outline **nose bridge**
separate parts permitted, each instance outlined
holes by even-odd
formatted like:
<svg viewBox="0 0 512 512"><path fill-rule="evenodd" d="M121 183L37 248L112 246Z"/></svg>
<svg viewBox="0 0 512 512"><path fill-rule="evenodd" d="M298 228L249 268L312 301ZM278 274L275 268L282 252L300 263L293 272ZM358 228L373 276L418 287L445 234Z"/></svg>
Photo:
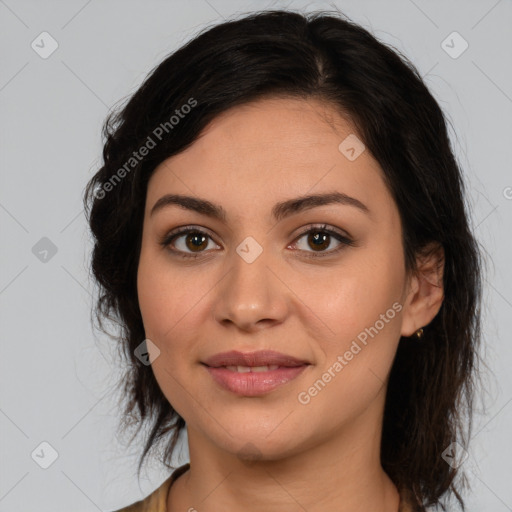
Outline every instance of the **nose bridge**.
<svg viewBox="0 0 512 512"><path fill-rule="evenodd" d="M235 249L230 258L230 269L226 278L222 280L222 286L219 290L216 309L216 316L219 321L224 323L228 320L244 329L249 329L262 320L271 321L281 321L285 312L285 299L279 281L270 269L272 265L272 255L270 250L265 248L252 237L246 237Z"/></svg>

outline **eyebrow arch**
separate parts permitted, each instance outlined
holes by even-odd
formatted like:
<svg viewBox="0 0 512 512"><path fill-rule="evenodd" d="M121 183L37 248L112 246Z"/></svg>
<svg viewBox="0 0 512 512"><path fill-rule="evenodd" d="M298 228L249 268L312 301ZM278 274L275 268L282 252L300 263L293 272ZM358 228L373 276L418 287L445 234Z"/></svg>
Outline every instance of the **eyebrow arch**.
<svg viewBox="0 0 512 512"><path fill-rule="evenodd" d="M332 204L341 204L355 207L366 214L370 213L368 207L357 199L340 192L328 193L304 196L276 203L272 209L272 217L276 222L299 212L321 206ZM225 223L227 216L226 212L222 207L207 200L195 197L177 194L168 194L163 196L155 203L150 212L150 216L168 206L175 205L221 221Z"/></svg>

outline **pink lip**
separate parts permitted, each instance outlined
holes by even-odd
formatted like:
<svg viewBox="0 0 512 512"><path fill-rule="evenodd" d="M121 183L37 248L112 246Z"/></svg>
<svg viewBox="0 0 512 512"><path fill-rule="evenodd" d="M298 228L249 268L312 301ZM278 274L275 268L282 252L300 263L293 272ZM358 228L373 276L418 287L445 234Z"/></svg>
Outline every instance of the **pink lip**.
<svg viewBox="0 0 512 512"><path fill-rule="evenodd" d="M295 367L309 364L306 360L301 360L289 355L270 350L262 350L258 351L245 353L238 351L232 351L219 353L205 360L203 363L210 367L235 366L260 366L277 365L285 367Z"/></svg>
<svg viewBox="0 0 512 512"><path fill-rule="evenodd" d="M280 367L276 369L262 372L255 372L241 373L230 370L224 367L212 367L206 366L206 368L214 380L224 388L238 395L245 396L255 396L264 394L269 392L280 386L285 384L295 378L306 369L307 365L291 367Z"/></svg>
<svg viewBox="0 0 512 512"><path fill-rule="evenodd" d="M240 396L255 396L267 393L299 376L310 363L285 354L269 350L245 353L237 351L223 352L209 358L203 363L214 380L222 387ZM277 365L278 369L260 372L239 372L227 369L226 366L246 366L251 367Z"/></svg>

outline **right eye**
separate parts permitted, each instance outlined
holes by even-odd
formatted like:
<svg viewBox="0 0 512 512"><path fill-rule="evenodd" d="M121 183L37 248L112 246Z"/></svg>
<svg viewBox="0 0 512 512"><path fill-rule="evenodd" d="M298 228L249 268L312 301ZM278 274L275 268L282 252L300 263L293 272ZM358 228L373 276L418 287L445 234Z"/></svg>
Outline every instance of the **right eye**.
<svg viewBox="0 0 512 512"><path fill-rule="evenodd" d="M185 258L196 258L201 256L209 246L208 239L209 239L213 242L211 236L206 232L200 229L193 227L187 227L183 228L179 228L166 234L159 244L179 256Z"/></svg>

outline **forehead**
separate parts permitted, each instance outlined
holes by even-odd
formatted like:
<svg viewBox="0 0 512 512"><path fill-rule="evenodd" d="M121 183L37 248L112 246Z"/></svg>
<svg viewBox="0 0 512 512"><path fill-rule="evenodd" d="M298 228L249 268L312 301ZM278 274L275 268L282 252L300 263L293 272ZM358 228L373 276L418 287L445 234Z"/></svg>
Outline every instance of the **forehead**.
<svg viewBox="0 0 512 512"><path fill-rule="evenodd" d="M339 156L338 144L347 136L355 133L350 123L338 114L332 105L314 99L269 98L255 101L232 108L220 114L204 129L199 138L195 141L193 150L182 153L183 158L189 152L200 158L205 150L210 161L218 157L224 160L226 157L252 153L258 155L259 159L272 161L278 158L279 162L286 158L296 164L302 162L306 163L318 161L318 156L326 156L325 150L333 155ZM288 151L284 156L281 151Z"/></svg>
<svg viewBox="0 0 512 512"><path fill-rule="evenodd" d="M254 198L260 204L313 193L338 191L356 197L371 208L375 202L381 202L383 207L392 200L383 180L381 167L364 147L350 122L339 115L333 106L318 100L272 98L260 100L232 108L216 117L203 131L194 143L183 152L164 161L156 169L148 185L148 208L162 194L170 191L195 195L224 204L226 210L239 208L240 204L255 207ZM353 160L351 148L361 154Z"/></svg>

